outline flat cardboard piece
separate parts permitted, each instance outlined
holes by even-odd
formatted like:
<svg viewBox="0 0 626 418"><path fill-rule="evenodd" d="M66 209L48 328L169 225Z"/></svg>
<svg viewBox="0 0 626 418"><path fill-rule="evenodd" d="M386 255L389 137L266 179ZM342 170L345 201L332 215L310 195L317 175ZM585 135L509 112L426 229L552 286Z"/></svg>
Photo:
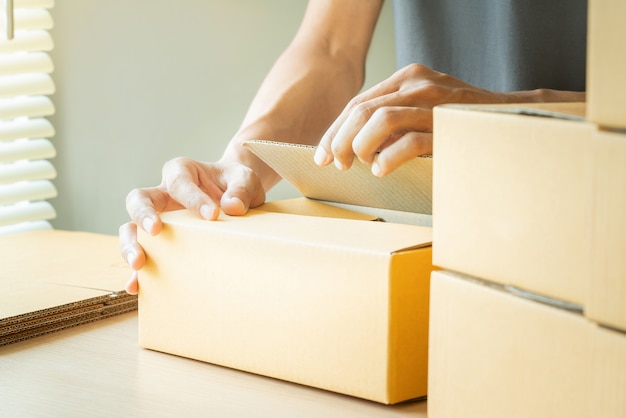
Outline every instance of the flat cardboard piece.
<svg viewBox="0 0 626 418"><path fill-rule="evenodd" d="M584 304L591 274L590 239L591 222L592 158L591 136L595 126L580 119L585 107L584 103L562 104L486 106L450 105L436 107L434 115L434 200L433 229L435 237L433 250L434 264L442 268L513 286L580 305ZM567 118L559 116L567 113L572 116Z"/></svg>
<svg viewBox="0 0 626 418"><path fill-rule="evenodd" d="M123 290L131 272L119 255L118 237L91 233L53 230L26 232L0 238L0 252L2 256L0 273L0 346L94 320L137 309L137 297L129 295Z"/></svg>
<svg viewBox="0 0 626 418"><path fill-rule="evenodd" d="M394 210L413 213L432 214L432 157L418 157L406 163L390 174L380 178L373 175L369 166L356 159L349 170L341 171L332 166L321 167L315 164L314 159L315 147L297 144L291 144L267 141L247 141L244 145L252 151L275 170L280 176L291 184L306 197L323 201L336 202L368 207Z"/></svg>
<svg viewBox="0 0 626 418"><path fill-rule="evenodd" d="M163 213L164 228L157 237L139 231L139 240L147 254L147 263L140 276L139 311L140 346L152 349L380 402L393 403L426 395L428 306L431 229L407 225L308 216L250 210L246 216L232 217L221 214L217 221L205 221L183 211Z"/></svg>

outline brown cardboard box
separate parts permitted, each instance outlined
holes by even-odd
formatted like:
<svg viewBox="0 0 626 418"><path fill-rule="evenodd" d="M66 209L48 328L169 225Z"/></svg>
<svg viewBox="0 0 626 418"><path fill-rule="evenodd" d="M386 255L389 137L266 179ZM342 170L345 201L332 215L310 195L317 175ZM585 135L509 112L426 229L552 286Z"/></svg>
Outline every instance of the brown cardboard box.
<svg viewBox="0 0 626 418"><path fill-rule="evenodd" d="M587 77L587 91L588 111L587 116L589 120L605 127L626 129L626 41L626 24L626 3L622 0L590 0L588 15Z"/></svg>
<svg viewBox="0 0 626 418"><path fill-rule="evenodd" d="M592 245L593 274L589 284L585 313L592 319L610 326L626 330L626 133L619 133L597 130L593 136L593 160L594 158Z"/></svg>
<svg viewBox="0 0 626 418"><path fill-rule="evenodd" d="M391 175L379 180L360 162L345 173L332 167L318 167L313 162L314 148L263 141L252 141L247 145L307 197L283 202L270 202L242 217L221 216L217 222L202 221L182 212L163 214L165 228L156 238L140 234L140 240L148 255L148 262L140 277L140 344L145 347L384 403L395 403L426 395L429 280L431 268L431 228L412 224L430 224L430 198L432 163L430 158L417 159ZM370 222L380 218L407 223ZM353 213L354 207L366 213Z"/></svg>
<svg viewBox="0 0 626 418"><path fill-rule="evenodd" d="M140 234L140 242L149 257L140 275L139 312L140 344L144 347L384 403L394 403L426 395L429 275L431 270L431 228L409 225L251 210L248 215L240 217L221 216L214 222L197 219L184 210L163 214L164 229L157 237Z"/></svg>
<svg viewBox="0 0 626 418"><path fill-rule="evenodd" d="M431 315L429 365L429 418L547 417L611 417L626 416L626 334L600 328L581 314L523 298L507 291L505 287L488 283L450 272L438 271L432 273L431 288Z"/></svg>
<svg viewBox="0 0 626 418"><path fill-rule="evenodd" d="M587 281L590 275L591 173L591 136L594 126L584 121L584 104L564 104L479 106L442 106L435 109L434 129L433 222L434 232L433 263L439 267L510 285L582 305L587 291Z"/></svg>

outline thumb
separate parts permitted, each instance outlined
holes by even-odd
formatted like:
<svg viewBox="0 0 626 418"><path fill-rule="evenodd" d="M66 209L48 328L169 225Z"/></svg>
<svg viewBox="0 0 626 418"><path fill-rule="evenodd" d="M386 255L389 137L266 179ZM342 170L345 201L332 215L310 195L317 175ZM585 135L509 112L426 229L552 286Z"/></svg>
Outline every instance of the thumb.
<svg viewBox="0 0 626 418"><path fill-rule="evenodd" d="M226 189L222 196L220 203L221 208L227 215L238 216L246 214L249 208L261 205L265 200L265 192L260 181L257 176L252 170L246 169L240 176L236 176L236 180L229 181L226 185Z"/></svg>
<svg viewBox="0 0 626 418"><path fill-rule="evenodd" d="M247 212L250 205L250 199L247 192L243 189L239 188L235 189L230 187L223 195L221 199L220 205L223 211L227 214L233 216L238 216L243 215Z"/></svg>

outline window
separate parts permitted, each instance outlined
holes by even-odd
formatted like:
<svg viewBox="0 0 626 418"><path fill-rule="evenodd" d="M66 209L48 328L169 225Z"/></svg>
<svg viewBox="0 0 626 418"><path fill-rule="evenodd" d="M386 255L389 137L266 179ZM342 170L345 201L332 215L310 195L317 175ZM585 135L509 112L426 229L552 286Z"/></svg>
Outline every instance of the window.
<svg viewBox="0 0 626 418"><path fill-rule="evenodd" d="M0 0L5 2L7 14L2 12L0 36L0 235L36 229L52 229L48 221L56 216L54 209L47 200L56 197L56 189L50 180L56 176L56 171L48 159L55 157L55 149L49 139L54 135L54 128L46 118L54 113L54 106L48 95L54 93L54 83L50 75L53 70L53 64L47 52L53 49L53 42L48 31L53 25L52 18L48 10L54 6L54 0ZM10 40L7 32L12 28L9 9L13 9L14 35Z"/></svg>

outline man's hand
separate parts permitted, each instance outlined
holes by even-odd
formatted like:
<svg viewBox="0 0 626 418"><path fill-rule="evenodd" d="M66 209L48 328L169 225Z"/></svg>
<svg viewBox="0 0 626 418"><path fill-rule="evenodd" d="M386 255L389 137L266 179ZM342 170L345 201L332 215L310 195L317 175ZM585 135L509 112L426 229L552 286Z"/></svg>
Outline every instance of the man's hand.
<svg viewBox="0 0 626 418"><path fill-rule="evenodd" d="M158 213L186 208L198 216L208 220L214 220L218 218L220 207L227 215L243 215L252 207L260 206L265 201L265 192L257 175L248 167L240 163L230 162L206 163L184 158L177 158L165 163L162 172L162 181L159 186L132 190L127 196L126 207L132 221L121 226L119 230L120 248L123 257L135 272L126 286L127 293L134 294L138 293L137 272L145 264L145 253L137 241L137 225L152 235L158 234L163 226Z"/></svg>
<svg viewBox="0 0 626 418"><path fill-rule="evenodd" d="M418 64L411 64L395 73L389 78L352 99L335 122L331 126L322 138L315 156L316 164L324 166L333 163L340 169L349 169L355 156L365 163L372 164L373 175L382 176L388 174L405 162L420 155L432 154L432 146L433 106L445 103L503 103L513 99L509 94L492 92L470 85L444 73L440 73Z"/></svg>

